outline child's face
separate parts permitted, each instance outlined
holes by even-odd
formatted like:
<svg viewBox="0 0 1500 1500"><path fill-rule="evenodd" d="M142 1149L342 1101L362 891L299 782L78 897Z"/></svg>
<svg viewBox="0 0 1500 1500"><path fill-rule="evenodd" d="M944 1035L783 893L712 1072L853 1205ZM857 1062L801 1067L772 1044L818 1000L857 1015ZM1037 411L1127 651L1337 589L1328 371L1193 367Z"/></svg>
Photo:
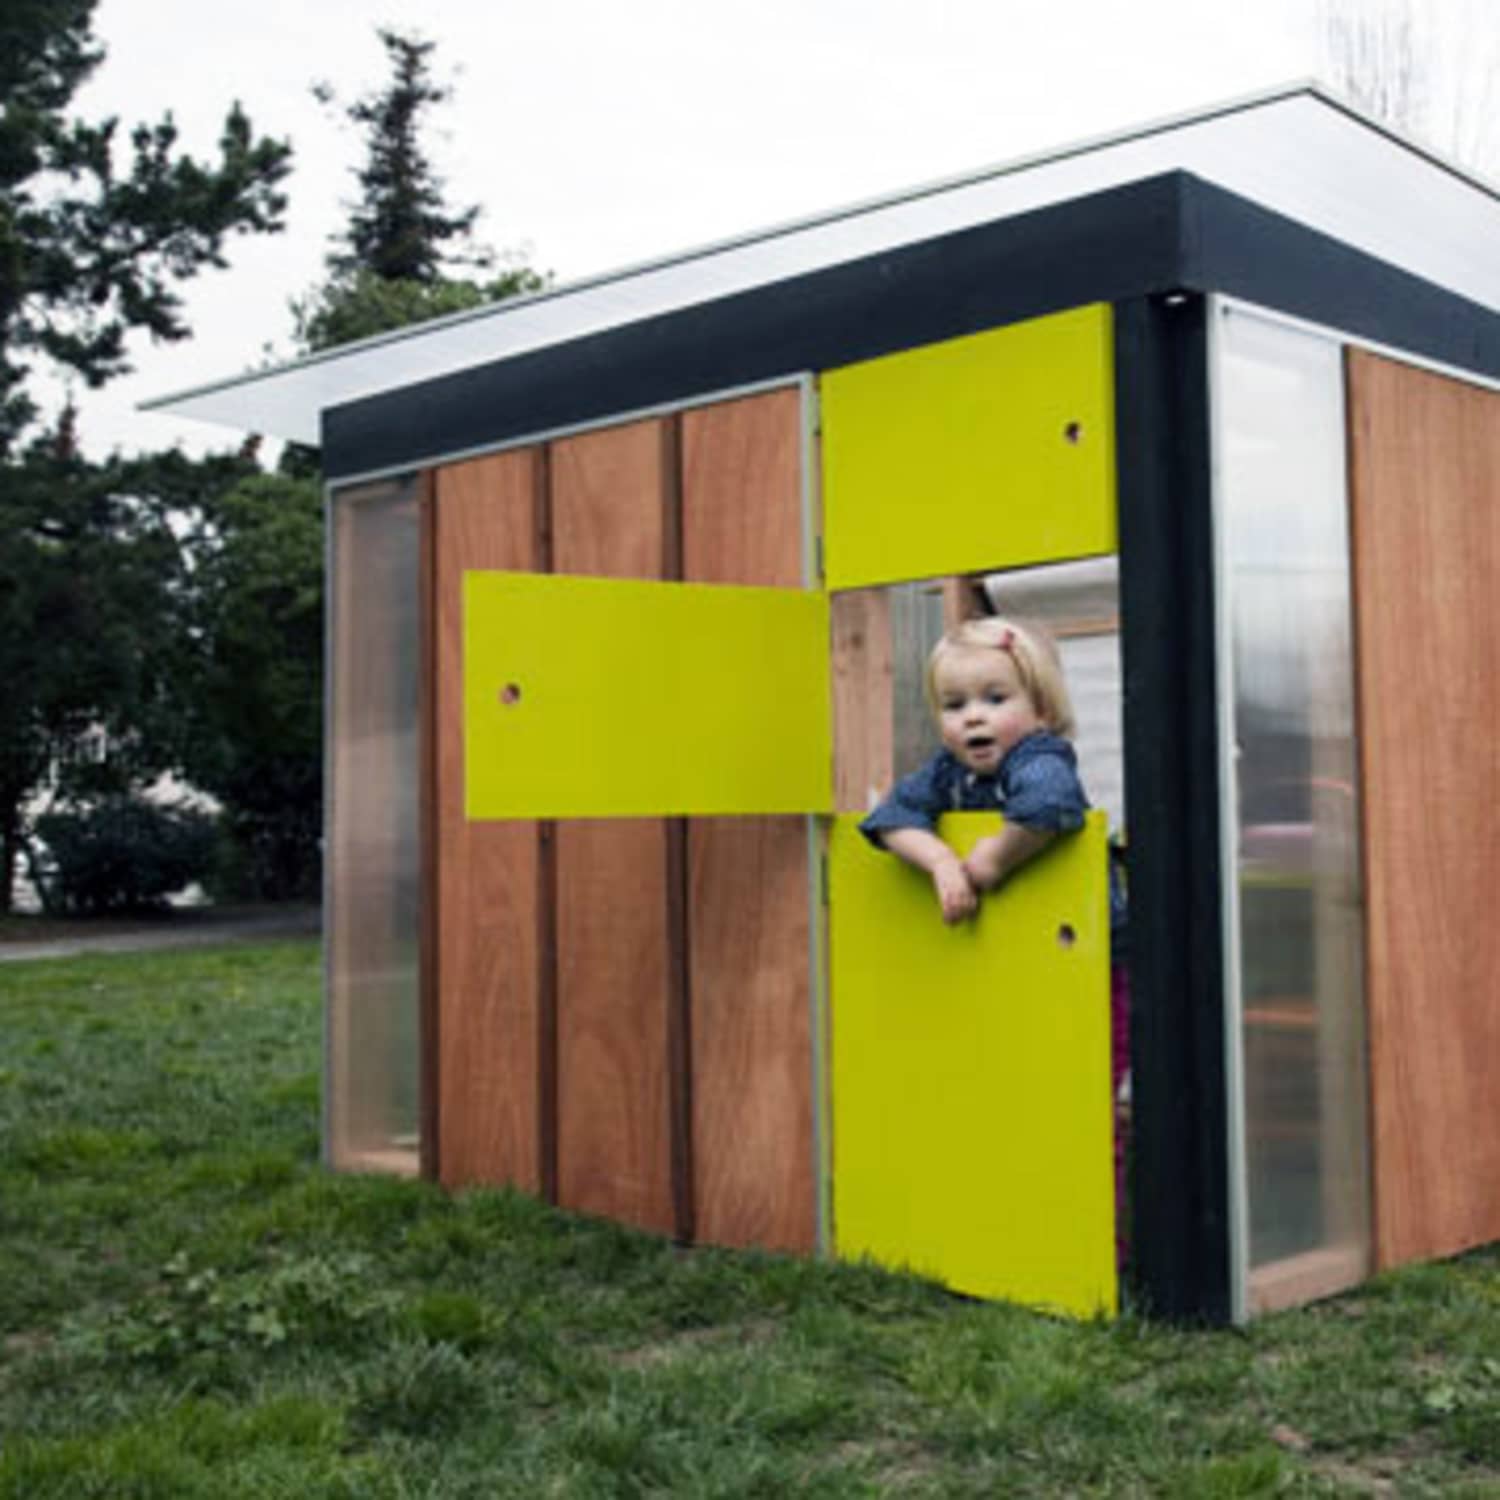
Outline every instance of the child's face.
<svg viewBox="0 0 1500 1500"><path fill-rule="evenodd" d="M1011 654L997 648L945 652L937 664L934 677L940 732L944 744L970 771L993 774L1008 751L1025 736L1046 727L1022 682Z"/></svg>

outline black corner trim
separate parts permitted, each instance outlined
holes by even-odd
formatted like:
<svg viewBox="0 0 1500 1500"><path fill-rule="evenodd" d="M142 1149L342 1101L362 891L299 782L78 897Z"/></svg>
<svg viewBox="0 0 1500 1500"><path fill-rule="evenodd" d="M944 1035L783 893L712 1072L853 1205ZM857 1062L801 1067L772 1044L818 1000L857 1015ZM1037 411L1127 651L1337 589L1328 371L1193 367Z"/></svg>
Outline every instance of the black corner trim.
<svg viewBox="0 0 1500 1500"><path fill-rule="evenodd" d="M1115 308L1121 603L1129 860L1133 1070L1132 1277L1146 1311L1170 1318L1219 1324L1231 1319L1223 944L1220 911L1220 818L1206 305L1200 296L1133 298Z"/></svg>

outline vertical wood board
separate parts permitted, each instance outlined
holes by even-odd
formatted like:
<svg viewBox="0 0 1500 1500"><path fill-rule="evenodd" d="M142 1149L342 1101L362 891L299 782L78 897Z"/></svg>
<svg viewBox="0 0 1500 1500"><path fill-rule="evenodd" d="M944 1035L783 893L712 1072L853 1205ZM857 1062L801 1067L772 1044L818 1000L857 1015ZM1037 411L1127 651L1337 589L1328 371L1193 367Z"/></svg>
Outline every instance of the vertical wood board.
<svg viewBox="0 0 1500 1500"><path fill-rule="evenodd" d="M562 1205L663 1232L675 1229L670 1085L668 1070L671 1000L666 825L659 819L610 819L557 825L557 1198ZM653 419L569 438L551 445L552 564L559 573L659 580L668 549L664 425ZM599 723L596 754L608 764L612 726Z"/></svg>
<svg viewBox="0 0 1500 1500"><path fill-rule="evenodd" d="M1083 830L1060 841L983 901L977 919L949 928L942 924L929 878L866 843L853 816L837 817L829 846L834 1221L838 1252L914 1269L969 1295L1003 1298L1087 1316L1116 1309L1109 1032L1109 938L1104 817L1094 812ZM950 814L940 826L943 836L962 850L1001 825L992 814Z"/></svg>
<svg viewBox="0 0 1500 1500"><path fill-rule="evenodd" d="M541 1186L542 1124L538 1088L540 1037L538 958L537 830L534 822L472 823L465 816L462 577L467 568L535 567L535 511L541 459L536 450L524 449L441 468L436 473L434 536L437 671L435 693L437 803L436 898L440 1176L448 1186L472 1182L511 1183L536 1192Z"/></svg>
<svg viewBox="0 0 1500 1500"><path fill-rule="evenodd" d="M1500 871L1500 739L1500 636L1494 617L1500 590L1500 395L1358 351L1348 354L1350 447L1369 954L1368 974L1377 1254L1381 1266L1456 1252L1500 1237L1500 1116L1493 1103L1500 1070L1500 924L1495 923L1493 894Z"/></svg>
<svg viewBox="0 0 1500 1500"><path fill-rule="evenodd" d="M693 1184L697 1240L731 1246L810 1251L817 1245L817 1183L815 1163L808 834L803 817L698 818L688 825L687 951L689 967ZM693 582L799 589L803 583L802 392L790 388L686 412L682 418L683 576ZM808 648L822 658L826 652L826 621ZM825 775L830 747L821 746Z"/></svg>

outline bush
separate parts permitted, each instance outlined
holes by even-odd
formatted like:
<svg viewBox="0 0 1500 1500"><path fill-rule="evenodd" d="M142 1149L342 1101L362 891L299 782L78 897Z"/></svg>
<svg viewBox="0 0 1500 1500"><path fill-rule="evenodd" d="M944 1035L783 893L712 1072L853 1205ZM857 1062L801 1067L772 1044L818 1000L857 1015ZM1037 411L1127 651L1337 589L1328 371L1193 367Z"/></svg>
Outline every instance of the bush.
<svg viewBox="0 0 1500 1500"><path fill-rule="evenodd" d="M35 831L46 848L37 885L46 909L90 914L151 909L161 906L167 896L204 877L209 872L215 849L215 819L210 815L180 804L156 804L128 794L100 800L88 806L48 812L36 820Z"/></svg>

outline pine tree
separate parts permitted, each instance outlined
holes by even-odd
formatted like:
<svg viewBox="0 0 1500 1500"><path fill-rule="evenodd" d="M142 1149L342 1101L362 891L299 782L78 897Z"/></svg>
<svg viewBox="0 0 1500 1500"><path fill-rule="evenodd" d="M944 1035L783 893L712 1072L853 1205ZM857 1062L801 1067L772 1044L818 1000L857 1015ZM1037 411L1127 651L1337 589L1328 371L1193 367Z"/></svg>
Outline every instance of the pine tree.
<svg viewBox="0 0 1500 1500"><path fill-rule="evenodd" d="M309 353L545 287L548 281L513 254L499 255L473 238L480 207L453 208L446 202L443 185L420 140L429 111L452 98L452 88L433 82L430 63L435 44L388 28L377 33L386 51L391 76L385 87L354 102L343 112L362 131L365 162L356 172L361 195L350 207L350 219L327 260L330 280L293 306L298 341ZM453 274L461 267L492 273L479 280ZM321 85L315 92L325 103L333 101L332 91Z"/></svg>

